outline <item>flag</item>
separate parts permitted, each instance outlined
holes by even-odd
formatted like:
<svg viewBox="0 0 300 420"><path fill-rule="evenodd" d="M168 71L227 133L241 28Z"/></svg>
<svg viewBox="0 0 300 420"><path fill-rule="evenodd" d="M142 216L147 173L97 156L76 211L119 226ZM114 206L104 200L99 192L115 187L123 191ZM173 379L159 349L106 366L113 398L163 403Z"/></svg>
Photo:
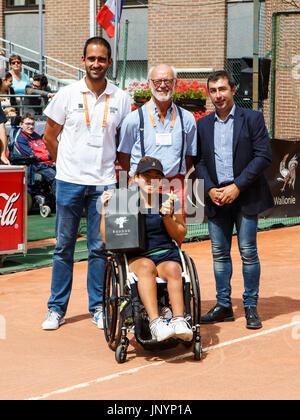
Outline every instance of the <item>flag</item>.
<svg viewBox="0 0 300 420"><path fill-rule="evenodd" d="M102 26L106 33L109 38L113 38L114 37L115 29L115 23L116 5L117 1L115 0L107 0L104 6L101 8L96 17L96 21L98 22L100 26ZM122 7L123 0L120 1L120 6L119 19L119 21L121 17Z"/></svg>

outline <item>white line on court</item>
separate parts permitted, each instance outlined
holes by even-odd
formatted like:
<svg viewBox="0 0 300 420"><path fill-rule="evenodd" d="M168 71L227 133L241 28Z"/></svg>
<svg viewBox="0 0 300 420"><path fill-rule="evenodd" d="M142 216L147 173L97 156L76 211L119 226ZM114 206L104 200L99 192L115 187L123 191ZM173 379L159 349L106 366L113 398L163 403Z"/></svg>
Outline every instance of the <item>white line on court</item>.
<svg viewBox="0 0 300 420"><path fill-rule="evenodd" d="M163 364L172 362L193 356L193 352L189 352L169 359L156 362L145 365L132 369L121 372L86 382L72 386L47 393L37 397L30 398L27 400L40 400L48 398L53 396L67 393L76 390L89 387L89 386L111 380L121 377L125 375L136 373L146 368L159 366ZM248 340L273 333L282 330L298 325L300 325L300 321L295 321L295 322L257 333L229 341L205 348L203 348L203 352L206 352Z"/></svg>

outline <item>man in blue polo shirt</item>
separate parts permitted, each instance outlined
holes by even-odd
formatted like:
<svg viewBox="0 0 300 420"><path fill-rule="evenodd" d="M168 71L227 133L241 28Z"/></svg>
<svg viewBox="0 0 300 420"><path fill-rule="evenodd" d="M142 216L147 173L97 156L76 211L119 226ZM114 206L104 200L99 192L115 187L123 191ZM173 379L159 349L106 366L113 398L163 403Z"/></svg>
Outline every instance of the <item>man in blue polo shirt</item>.
<svg viewBox="0 0 300 420"><path fill-rule="evenodd" d="M193 157L197 152L197 148L196 125L194 116L189 112L174 105L172 101L172 97L176 84L176 80L177 76L174 68L164 64L162 64L150 69L148 78L150 87L152 92L152 98L146 105L142 107L142 117L138 109L126 116L121 128L120 141L118 152L118 160L124 170L128 171L131 178L134 174L138 163L142 157L146 155L159 159L163 166L166 177L169 181L179 179L180 191L176 187L176 180L175 183L175 191L178 195L181 202L184 196L180 194L183 189L185 176L193 164ZM141 125L144 124L144 131Z"/></svg>

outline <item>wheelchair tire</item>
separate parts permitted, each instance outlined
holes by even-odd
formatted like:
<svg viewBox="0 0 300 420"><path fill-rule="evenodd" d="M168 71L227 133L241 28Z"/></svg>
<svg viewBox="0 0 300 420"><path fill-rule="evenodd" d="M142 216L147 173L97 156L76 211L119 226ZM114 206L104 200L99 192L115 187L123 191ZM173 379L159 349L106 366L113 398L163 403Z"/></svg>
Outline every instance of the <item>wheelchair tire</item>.
<svg viewBox="0 0 300 420"><path fill-rule="evenodd" d="M50 216L51 212L51 208L49 206L45 205L44 204L40 210L40 213L43 218L48 218L46 217Z"/></svg>
<svg viewBox="0 0 300 420"><path fill-rule="evenodd" d="M194 360L200 361L202 358L202 346L201 342L196 341L194 344Z"/></svg>
<svg viewBox="0 0 300 420"><path fill-rule="evenodd" d="M28 191L27 196L27 212L30 212L32 209L33 202L31 194Z"/></svg>
<svg viewBox="0 0 300 420"><path fill-rule="evenodd" d="M104 277L103 290L103 308L104 330L104 334L110 348L115 352L121 340L122 321L120 319L120 303L124 296L124 279L121 265L117 257L115 256L107 261Z"/></svg>
<svg viewBox="0 0 300 420"><path fill-rule="evenodd" d="M126 362L127 356L127 347L125 345L121 344L116 349L115 354L115 358L117 362L121 364Z"/></svg>
<svg viewBox="0 0 300 420"><path fill-rule="evenodd" d="M195 325L200 324L201 310L201 302L200 291L199 280L195 264L191 257L189 257L184 251L183 254L187 268L191 283L191 287L192 309L192 317L193 325Z"/></svg>

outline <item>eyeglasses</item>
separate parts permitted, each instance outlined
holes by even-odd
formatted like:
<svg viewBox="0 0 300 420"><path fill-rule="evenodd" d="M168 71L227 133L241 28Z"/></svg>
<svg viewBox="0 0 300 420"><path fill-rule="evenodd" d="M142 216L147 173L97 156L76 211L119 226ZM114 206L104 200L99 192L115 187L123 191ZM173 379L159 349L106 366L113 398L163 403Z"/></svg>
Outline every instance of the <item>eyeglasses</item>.
<svg viewBox="0 0 300 420"><path fill-rule="evenodd" d="M17 64L21 64L21 61L20 60L16 60L11 62L12 65Z"/></svg>
<svg viewBox="0 0 300 420"><path fill-rule="evenodd" d="M174 81L174 79L151 79L151 80L153 83L155 87L159 87L163 84L161 83L165 83L165 85L170 87L171 86L173 85Z"/></svg>
<svg viewBox="0 0 300 420"><path fill-rule="evenodd" d="M35 126L35 125L34 121L33 123L26 122L22 123L27 126Z"/></svg>

